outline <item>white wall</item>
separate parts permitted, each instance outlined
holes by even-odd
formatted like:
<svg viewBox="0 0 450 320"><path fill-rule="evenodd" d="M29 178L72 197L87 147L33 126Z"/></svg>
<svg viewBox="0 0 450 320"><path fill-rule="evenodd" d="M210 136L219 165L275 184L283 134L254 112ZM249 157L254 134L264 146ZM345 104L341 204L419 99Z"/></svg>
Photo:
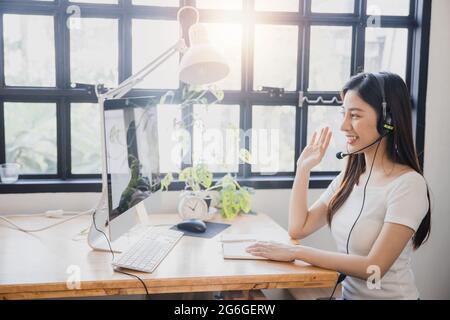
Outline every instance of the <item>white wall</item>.
<svg viewBox="0 0 450 320"><path fill-rule="evenodd" d="M450 0L433 0L432 5L429 66L427 104L424 170L425 176L429 184L434 200L434 205L432 213L432 229L429 242L418 250L413 263L414 270L419 288L423 297L433 299L450 299L450 257L449 253L450 233L450 197L448 185L450 178L450 127L448 123L450 116L449 100L450 84Z"/></svg>
<svg viewBox="0 0 450 320"><path fill-rule="evenodd" d="M420 292L423 299L450 299L450 257L448 247L450 240L450 198L446 184L450 177L450 127L447 123L450 119L450 108L448 104L450 88L450 0L433 0L430 48L430 57L427 104L425 152L425 175L433 194L434 204L432 215L432 233L429 241L414 255L413 266ZM51 209L80 210L86 210L93 207L98 199L99 194L91 193L80 194L40 194L18 195L0 195L0 214L38 213ZM290 190L257 190L254 199L253 209L270 215L282 226L287 228ZM326 249L335 250L335 245L326 226L303 242L304 244ZM170 192L163 195L163 212L175 212L179 192ZM318 198L322 190L310 190L309 197L310 204Z"/></svg>

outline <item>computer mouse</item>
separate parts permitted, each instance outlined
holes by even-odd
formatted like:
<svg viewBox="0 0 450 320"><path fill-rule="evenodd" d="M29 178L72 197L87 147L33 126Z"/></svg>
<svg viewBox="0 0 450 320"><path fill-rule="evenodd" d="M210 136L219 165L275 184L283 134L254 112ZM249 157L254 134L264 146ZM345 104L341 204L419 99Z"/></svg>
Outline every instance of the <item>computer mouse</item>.
<svg viewBox="0 0 450 320"><path fill-rule="evenodd" d="M177 228L181 230L193 232L198 233L202 233L206 231L207 227L205 223L201 220L195 219L189 219L181 222L177 224Z"/></svg>

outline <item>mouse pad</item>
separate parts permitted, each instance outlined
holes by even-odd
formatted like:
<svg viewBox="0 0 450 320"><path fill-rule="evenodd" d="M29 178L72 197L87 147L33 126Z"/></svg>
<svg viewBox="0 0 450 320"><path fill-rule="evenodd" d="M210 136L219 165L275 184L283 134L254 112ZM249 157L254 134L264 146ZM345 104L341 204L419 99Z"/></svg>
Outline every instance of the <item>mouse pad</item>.
<svg viewBox="0 0 450 320"><path fill-rule="evenodd" d="M174 230L181 231L183 232L185 236L199 237L204 238L211 238L213 237L224 230L230 226L230 224L218 223L209 222L205 222L205 223L207 227L206 231L202 233L197 233L189 231L183 230L179 230L176 225L170 228L170 229Z"/></svg>

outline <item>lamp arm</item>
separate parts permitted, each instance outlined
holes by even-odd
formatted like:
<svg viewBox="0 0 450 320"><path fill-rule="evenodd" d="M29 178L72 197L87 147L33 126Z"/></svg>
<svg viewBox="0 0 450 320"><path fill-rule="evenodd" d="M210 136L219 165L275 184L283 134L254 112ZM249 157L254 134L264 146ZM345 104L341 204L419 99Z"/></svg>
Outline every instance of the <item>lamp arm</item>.
<svg viewBox="0 0 450 320"><path fill-rule="evenodd" d="M103 94L102 96L104 100L117 98L121 98L127 93L135 86L143 80L147 76L176 53L183 53L186 47L184 40L180 38L175 44L153 60L139 71L131 76L127 79L120 83L118 87L111 90Z"/></svg>
<svg viewBox="0 0 450 320"><path fill-rule="evenodd" d="M101 123L101 127L105 129L104 116L104 104L105 100L124 97L123 96L128 92L137 84L143 80L143 79L160 65L170 58L171 56L177 52L184 52L186 48L184 40L180 39L172 46L136 73L121 83L120 83L118 87L103 93L99 93L99 86L95 86L95 91L98 98L99 108ZM106 138L105 131L101 130L102 140L101 138L102 148L102 194L106 194L107 188L107 166L105 149L106 151L106 144L105 140Z"/></svg>

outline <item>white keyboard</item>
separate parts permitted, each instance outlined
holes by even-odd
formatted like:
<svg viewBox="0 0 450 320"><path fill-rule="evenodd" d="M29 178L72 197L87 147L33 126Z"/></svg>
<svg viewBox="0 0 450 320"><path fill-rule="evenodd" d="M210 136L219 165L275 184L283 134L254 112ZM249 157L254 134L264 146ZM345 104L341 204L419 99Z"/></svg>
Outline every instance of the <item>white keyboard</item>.
<svg viewBox="0 0 450 320"><path fill-rule="evenodd" d="M153 229L148 232L138 241L133 245L127 249L119 256L117 260L112 263L113 266L150 273L154 271L159 264L166 256L175 245L179 239L183 236L183 232L168 229L158 230Z"/></svg>

